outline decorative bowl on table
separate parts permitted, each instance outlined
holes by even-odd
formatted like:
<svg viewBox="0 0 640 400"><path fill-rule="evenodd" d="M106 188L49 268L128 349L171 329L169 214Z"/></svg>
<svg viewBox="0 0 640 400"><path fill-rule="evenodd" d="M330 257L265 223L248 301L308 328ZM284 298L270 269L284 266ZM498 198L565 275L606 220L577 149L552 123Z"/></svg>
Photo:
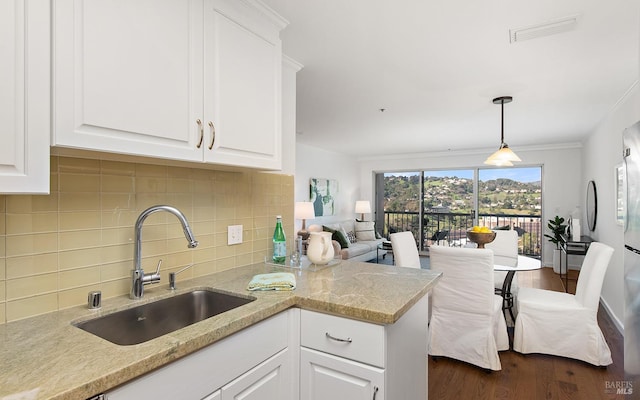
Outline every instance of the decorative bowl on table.
<svg viewBox="0 0 640 400"><path fill-rule="evenodd" d="M470 241L476 243L478 248L484 248L485 244L493 242L496 236L496 232L490 230L488 231L476 231L470 230L466 232L467 238Z"/></svg>

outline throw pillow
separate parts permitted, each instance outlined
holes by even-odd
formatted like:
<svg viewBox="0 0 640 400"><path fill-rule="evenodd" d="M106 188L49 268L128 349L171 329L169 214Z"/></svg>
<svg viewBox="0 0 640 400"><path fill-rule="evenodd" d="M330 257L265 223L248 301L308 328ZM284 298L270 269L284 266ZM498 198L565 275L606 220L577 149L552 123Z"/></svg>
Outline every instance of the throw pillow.
<svg viewBox="0 0 640 400"><path fill-rule="evenodd" d="M356 221L355 224L356 233L356 237L358 241L371 241L375 240L374 221Z"/></svg>
<svg viewBox="0 0 640 400"><path fill-rule="evenodd" d="M332 235L332 238L336 238L334 239L340 244L341 248L347 248L351 245L347 237L342 231L338 230Z"/></svg>
<svg viewBox="0 0 640 400"><path fill-rule="evenodd" d="M348 232L347 233L347 237L350 243L352 244L357 242L357 240L356 235L354 231L350 231Z"/></svg>
<svg viewBox="0 0 640 400"><path fill-rule="evenodd" d="M332 239L337 241L340 244L341 248L348 248L349 246L349 241L340 230L336 230L326 226L323 226L323 230L332 233Z"/></svg>
<svg viewBox="0 0 640 400"><path fill-rule="evenodd" d="M351 243L348 237L348 234L344 227L341 224L338 230L337 228L337 231L340 231L346 240L350 243Z"/></svg>

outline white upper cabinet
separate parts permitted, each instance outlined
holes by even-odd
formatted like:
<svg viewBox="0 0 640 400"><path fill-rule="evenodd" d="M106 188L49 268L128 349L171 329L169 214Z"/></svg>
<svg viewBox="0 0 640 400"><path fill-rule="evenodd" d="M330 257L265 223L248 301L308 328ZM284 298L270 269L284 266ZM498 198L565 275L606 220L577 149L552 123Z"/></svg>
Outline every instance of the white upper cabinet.
<svg viewBox="0 0 640 400"><path fill-rule="evenodd" d="M270 169L280 169L280 72L281 48L279 33L286 23L258 2L241 0L222 2L210 0L56 0L54 6L54 130L51 143L56 146L171 159Z"/></svg>
<svg viewBox="0 0 640 400"><path fill-rule="evenodd" d="M49 193L49 186L50 82L50 54L49 45L50 39L49 4L48 0L14 1L0 1L0 193Z"/></svg>
<svg viewBox="0 0 640 400"><path fill-rule="evenodd" d="M53 145L118 153L197 161L202 160L202 150L197 149L199 131L195 121L202 118L203 91L202 78L202 58L203 0L113 0L99 1L77 0L56 0L54 4L54 119Z"/></svg>

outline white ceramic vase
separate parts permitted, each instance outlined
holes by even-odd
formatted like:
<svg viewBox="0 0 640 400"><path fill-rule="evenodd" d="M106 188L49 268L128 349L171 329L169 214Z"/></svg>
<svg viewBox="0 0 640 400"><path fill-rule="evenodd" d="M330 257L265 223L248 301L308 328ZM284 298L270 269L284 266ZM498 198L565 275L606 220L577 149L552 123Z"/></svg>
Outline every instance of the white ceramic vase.
<svg viewBox="0 0 640 400"><path fill-rule="evenodd" d="M319 265L324 265L329 263L334 257L334 252L332 242L332 232L310 232L309 245L307 249L307 258L313 263Z"/></svg>
<svg viewBox="0 0 640 400"><path fill-rule="evenodd" d="M553 270L556 274L560 274L560 269L561 251L560 249L554 249L553 258Z"/></svg>

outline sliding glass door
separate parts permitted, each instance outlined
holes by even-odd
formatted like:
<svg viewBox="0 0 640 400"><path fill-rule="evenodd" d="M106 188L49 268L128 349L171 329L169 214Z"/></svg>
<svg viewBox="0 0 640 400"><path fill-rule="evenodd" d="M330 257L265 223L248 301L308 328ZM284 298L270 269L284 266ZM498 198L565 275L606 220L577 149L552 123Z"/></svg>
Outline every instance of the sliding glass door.
<svg viewBox="0 0 640 400"><path fill-rule="evenodd" d="M479 224L491 227L493 229L513 229L518 231L519 239L520 253L532 256L540 256L543 225L541 220L542 212L542 186L541 167L480 169L478 179L478 212Z"/></svg>
<svg viewBox="0 0 640 400"><path fill-rule="evenodd" d="M432 244L445 242L450 245L461 246L466 243L466 230L474 225L474 212L476 203L474 170L447 170L445 171L424 171L424 239L422 243L422 250Z"/></svg>
<svg viewBox="0 0 640 400"><path fill-rule="evenodd" d="M379 174L376 180L377 194L378 225L384 227L384 236L397 231L412 231L421 250L437 242L444 242L451 246L464 246L466 242L466 231L475 225L487 226L493 229L516 229L520 237L520 253L539 257L541 248L541 208L542 202L541 167L520 168L437 170Z"/></svg>
<svg viewBox="0 0 640 400"><path fill-rule="evenodd" d="M421 221L423 196L423 172L415 172L387 173L377 175L376 184L376 226L384 226L382 235L388 238L391 233L403 231L411 231L416 239L420 249L423 226Z"/></svg>

